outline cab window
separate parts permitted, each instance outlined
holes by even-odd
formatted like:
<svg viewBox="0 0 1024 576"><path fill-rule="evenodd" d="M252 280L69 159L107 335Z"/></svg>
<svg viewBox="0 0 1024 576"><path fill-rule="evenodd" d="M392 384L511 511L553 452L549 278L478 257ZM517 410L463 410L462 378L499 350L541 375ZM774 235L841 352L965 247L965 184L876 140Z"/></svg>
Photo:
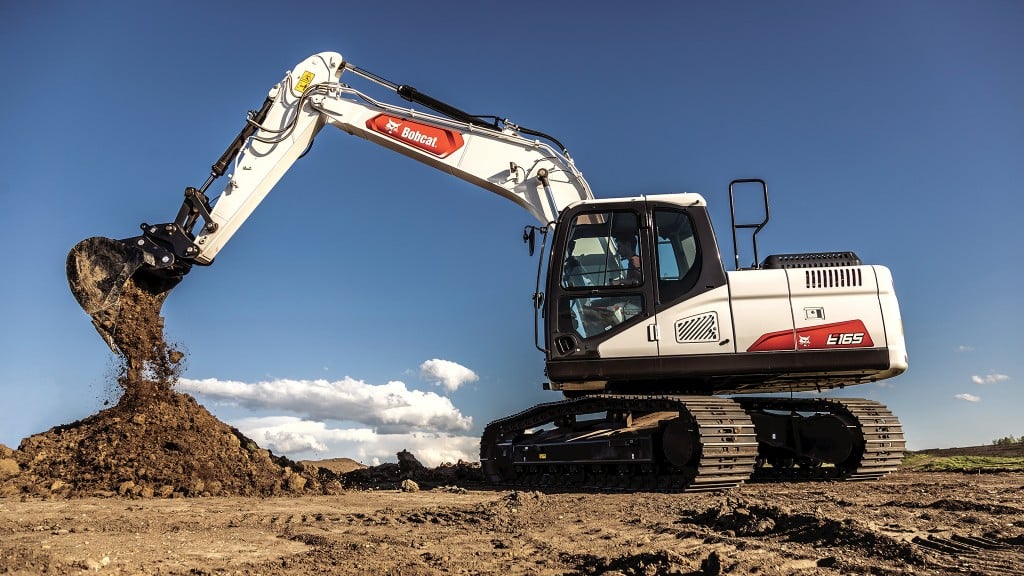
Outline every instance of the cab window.
<svg viewBox="0 0 1024 576"><path fill-rule="evenodd" d="M642 257L638 231L638 218L636 213L627 211L580 214L572 221L563 261L562 288L571 288L625 286L640 286L643 281L641 262Z"/></svg>
<svg viewBox="0 0 1024 576"><path fill-rule="evenodd" d="M700 253L698 244L690 217L684 211L670 210L654 210L654 216L659 300L664 303L683 296L694 287L699 276L700 264Z"/></svg>
<svg viewBox="0 0 1024 576"><path fill-rule="evenodd" d="M600 336L641 313L644 308L643 294L638 289L645 283L641 264L643 255L639 232L639 217L633 211L608 211L604 212L580 214L571 223L564 254L561 284L568 294L560 299L560 330L574 331L583 339Z"/></svg>

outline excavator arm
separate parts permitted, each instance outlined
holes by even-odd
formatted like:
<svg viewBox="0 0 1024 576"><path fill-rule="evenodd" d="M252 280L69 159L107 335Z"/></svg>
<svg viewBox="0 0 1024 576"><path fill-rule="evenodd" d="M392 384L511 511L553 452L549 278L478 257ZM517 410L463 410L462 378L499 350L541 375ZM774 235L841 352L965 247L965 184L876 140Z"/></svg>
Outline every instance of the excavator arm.
<svg viewBox="0 0 1024 576"><path fill-rule="evenodd" d="M188 273L193 265L209 265L291 166L309 150L319 131L328 125L378 144L509 199L532 214L543 225L553 225L560 211L572 203L593 198L590 188L564 148L556 140L540 132L521 128L503 119L471 115L404 85L397 85L350 64L336 52L323 52L303 60L270 90L262 108L249 114L244 127L211 169L210 176L200 188L186 187L183 204L173 222L141 225L142 235L120 240L98 237L84 239L69 252L67 270L70 289L109 346L117 353L116 328L124 287L130 282L162 302L170 290ZM432 114L383 102L339 81L345 72L384 87L407 101L432 109ZM206 194L213 182L225 174L229 177L220 194L211 198Z"/></svg>

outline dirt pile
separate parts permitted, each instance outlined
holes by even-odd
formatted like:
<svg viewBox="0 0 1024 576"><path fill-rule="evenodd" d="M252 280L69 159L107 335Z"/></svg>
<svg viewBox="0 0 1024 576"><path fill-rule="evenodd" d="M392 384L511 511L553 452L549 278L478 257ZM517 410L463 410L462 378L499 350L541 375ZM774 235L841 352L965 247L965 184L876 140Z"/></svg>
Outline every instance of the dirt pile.
<svg viewBox="0 0 1024 576"><path fill-rule="evenodd" d="M412 453L404 450L397 453L398 463L386 463L376 466L356 469L344 473L338 478L344 486L359 489L403 489L403 482L409 480L424 488L453 487L477 484L485 482L478 462L443 463L435 468L428 468L421 464ZM327 471L321 469L321 475L327 477Z"/></svg>
<svg viewBox="0 0 1024 576"><path fill-rule="evenodd" d="M25 439L16 451L0 455L0 497L21 494L72 496L118 494L132 496L267 495L341 490L340 484L329 471L312 470L266 451L235 429L219 421L191 397L173 390L184 354L166 343L160 309L165 295L148 290L144 280L127 282L121 297L113 338L122 360L118 383L123 392L118 404L85 419L57 427Z"/></svg>
<svg viewBox="0 0 1024 576"><path fill-rule="evenodd" d="M23 494L68 496L113 495L152 497L219 495L272 495L322 490L319 480L300 466L260 448L237 430L219 421L188 395L168 391L151 397L144 405L125 401L78 422L57 427L25 439L13 456L21 468L20 473L0 484L0 496Z"/></svg>

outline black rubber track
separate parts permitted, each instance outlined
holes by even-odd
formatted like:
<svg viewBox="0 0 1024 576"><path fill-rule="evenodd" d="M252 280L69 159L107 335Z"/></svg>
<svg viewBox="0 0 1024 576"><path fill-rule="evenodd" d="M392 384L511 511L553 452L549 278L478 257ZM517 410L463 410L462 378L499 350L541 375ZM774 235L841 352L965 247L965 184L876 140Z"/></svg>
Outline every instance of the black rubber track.
<svg viewBox="0 0 1024 576"><path fill-rule="evenodd" d="M481 441L481 462L485 478L493 484L512 487L589 491L653 491L690 492L731 489L747 481L814 480L875 480L897 469L902 459L905 443L900 421L884 406L874 401L861 399L745 397L594 395L537 405L514 415L491 422L484 430ZM571 416L604 412L663 412L674 411L691 420L699 436L700 450L692 463L681 468L665 462L636 464L595 464L589 465L553 463L515 466L504 452L509 442L527 431ZM758 446L753 424L745 410L761 410L827 413L844 416L856 423L857 448L845 462L835 466L794 467L785 469L756 466Z"/></svg>
<svg viewBox="0 0 1024 576"><path fill-rule="evenodd" d="M612 395L594 395L585 397L538 405L517 414L492 422L485 428L481 442L481 462L485 477L493 483L508 486L588 490L633 491L699 491L728 489L740 485L751 476L756 461L757 445L751 420L733 399L702 396L667 396L663 397ZM502 454L502 443L518 436L526 431L570 416L601 412L678 412L682 417L690 419L698 436L699 448L690 464L681 468L667 463L617 464L596 464L588 465L551 463L539 465L512 466L508 456Z"/></svg>
<svg viewBox="0 0 1024 576"><path fill-rule="evenodd" d="M756 481L783 480L844 480L851 481L879 479L896 470L902 461L905 447L905 440L901 425L897 417L883 405L874 401L863 399L759 397L738 397L737 402L747 410L769 410L842 415L857 424L857 430L850 430L856 437L856 448L846 461L835 466L778 468L756 468L752 479Z"/></svg>

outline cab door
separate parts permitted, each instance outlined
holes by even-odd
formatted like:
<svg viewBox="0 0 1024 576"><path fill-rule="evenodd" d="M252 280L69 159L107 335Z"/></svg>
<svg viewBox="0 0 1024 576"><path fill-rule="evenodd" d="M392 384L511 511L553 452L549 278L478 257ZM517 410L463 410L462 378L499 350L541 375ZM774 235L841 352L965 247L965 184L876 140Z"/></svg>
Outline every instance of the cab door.
<svg viewBox="0 0 1024 576"><path fill-rule="evenodd" d="M700 372L699 359L686 360L680 357L704 357L735 352L729 289L706 206L681 206L667 202L650 202L654 259L655 319L661 362L667 373L662 378L685 377L685 372ZM665 362L672 359L683 360L682 363Z"/></svg>
<svg viewBox="0 0 1024 576"><path fill-rule="evenodd" d="M546 319L549 369L554 362L586 359L591 360L658 356L657 342L650 327L654 312L654 288L651 280L650 229L645 200L633 200L578 206L563 213L559 223L550 261ZM586 377L599 378L613 370L610 364L601 367L599 362L590 362Z"/></svg>

